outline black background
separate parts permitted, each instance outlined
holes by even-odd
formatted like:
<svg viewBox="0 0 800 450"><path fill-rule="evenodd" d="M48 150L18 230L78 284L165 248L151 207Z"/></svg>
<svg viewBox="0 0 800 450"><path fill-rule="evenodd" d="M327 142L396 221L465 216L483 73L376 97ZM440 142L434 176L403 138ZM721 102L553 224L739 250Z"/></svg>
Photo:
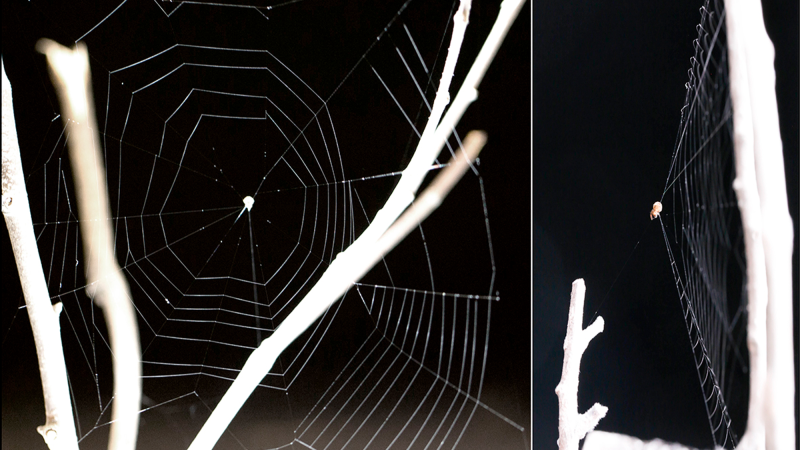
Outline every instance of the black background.
<svg viewBox="0 0 800 450"><path fill-rule="evenodd" d="M233 47L269 48L310 86L330 103L341 147L352 151L343 153L349 176L369 175L397 169L408 155L409 127L373 76L363 62L356 74L347 75L387 23L394 17L402 3L329 5L325 2L300 2L262 11L268 18L231 9L215 9L211 19L203 6L177 8L177 2L130 2L109 16L116 4L104 8L55 2L4 2L3 7L3 59L13 89L24 170L28 173L51 148L42 149L57 113L57 101L48 78L43 57L32 50L37 38L48 37L68 46L109 15L107 22L84 38L90 49L96 105L102 122L109 71L153 54L165 42L208 42ZM490 140L481 158L497 273L494 289L502 299L493 308L483 401L527 430L502 438L516 449L530 445L530 291L530 122L530 19L531 3L527 3L479 89L479 99L466 114L458 129L462 136L471 128L486 129ZM20 291L7 239L3 232L3 444L17 448L45 448L34 428L45 421L34 349ZM465 269L467 258L473 251L472 234L461 235L453 223L462 220L462 210L481 210L475 177L465 188L458 188L425 225L438 291L488 294L487 267ZM416 40L434 43L423 50L430 59L437 51L451 4L429 9L412 2L402 17L413 25ZM462 62L471 59L496 16L497 4L474 4ZM385 49L371 52L368 59L396 87L405 73L391 73L384 59L392 53ZM364 143L393 148L393 157L360 168L358 159L375 151ZM253 189L231 165L227 176L234 189L233 204ZM170 448L186 446L178 441L141 437L139 448ZM101 427L82 445L103 448L108 427ZM461 441L462 448L481 448L480 434ZM184 436L173 429L180 425L166 423L164 436ZM426 270L410 270L412 279L428 280ZM200 19L215 26L200 29L189 25ZM464 63L457 69L454 87L464 78ZM225 33L230 26L246 29L249 33ZM377 195L364 201L377 205L385 199ZM173 14L166 28L162 7ZM91 383L90 373L71 376ZM388 36L392 39L403 32L392 27ZM120 129L107 131L110 136L120 136ZM220 79L220 86L239 81ZM479 226L476 237L486 236ZM137 139L129 130L126 139ZM263 425L254 417L254 427ZM163 116L152 123L163 124Z"/></svg>

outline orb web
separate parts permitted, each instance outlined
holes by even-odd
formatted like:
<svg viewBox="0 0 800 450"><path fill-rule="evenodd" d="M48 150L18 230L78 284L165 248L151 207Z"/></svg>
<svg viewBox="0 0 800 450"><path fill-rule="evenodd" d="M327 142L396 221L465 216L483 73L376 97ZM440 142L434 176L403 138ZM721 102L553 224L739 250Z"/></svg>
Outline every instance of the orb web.
<svg viewBox="0 0 800 450"><path fill-rule="evenodd" d="M188 446L253 349L276 328L336 256L364 230L396 182L426 120L440 72L454 6L403 4L358 7L303 2L272 6L155 2L140 4L126 3L103 10L79 5L42 5L43 20L58 24L62 42L85 42L89 49L98 122L106 166L117 259L130 285L142 339L143 387L140 446ZM495 267L485 190L477 163L464 183L458 223L448 222L457 235L425 225L352 289L282 355L220 441L224 448L454 448L477 435L476 420L494 422L524 448L524 428L481 400L493 307L499 300L494 284ZM41 131L34 152L23 153L34 223L52 302L63 302L62 331L81 447L106 442L113 394L108 334L99 311L87 296L71 172L57 105L43 103L32 126ZM448 157L459 141L458 132L442 153Z"/></svg>

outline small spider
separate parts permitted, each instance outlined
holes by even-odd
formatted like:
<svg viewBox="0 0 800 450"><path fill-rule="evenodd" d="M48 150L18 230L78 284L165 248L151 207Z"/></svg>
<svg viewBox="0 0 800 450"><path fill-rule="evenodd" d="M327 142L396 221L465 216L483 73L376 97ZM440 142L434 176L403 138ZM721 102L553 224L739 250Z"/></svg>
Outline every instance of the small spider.
<svg viewBox="0 0 800 450"><path fill-rule="evenodd" d="M662 210L662 204L658 201L653 204L653 205L652 209L650 213L650 219L652 220L658 217L659 217L660 213Z"/></svg>

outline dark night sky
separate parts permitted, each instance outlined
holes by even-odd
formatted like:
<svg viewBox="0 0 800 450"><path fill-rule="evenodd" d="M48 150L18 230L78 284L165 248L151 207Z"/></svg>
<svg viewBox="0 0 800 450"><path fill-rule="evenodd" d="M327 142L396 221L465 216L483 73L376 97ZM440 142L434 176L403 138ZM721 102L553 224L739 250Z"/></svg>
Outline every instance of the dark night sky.
<svg viewBox="0 0 800 450"><path fill-rule="evenodd" d="M527 430L506 436L514 449L532 441L530 422L530 246L530 128L530 69L532 1L526 4L479 89L479 100L468 111L458 129L462 136L471 128L486 129L490 140L480 159L497 268L496 290L502 300L492 307L488 363L482 400ZM202 7L190 7L175 14L164 27L165 20L154 2L128 3L88 37L97 110L104 111L109 71L151 55L166 42L199 42L221 36L226 45L269 48L324 98L331 94L379 32L399 9L403 2L382 2L380 7L349 2L346 8L310 0L268 11L269 20L250 14L247 22L239 22L243 10L227 9L215 10L216 17L205 15ZM42 153L52 150L54 136L49 128L58 108L42 57L32 49L38 37L48 37L69 45L99 22L117 5L105 9L55 2L3 2L3 59L13 90L25 172L42 163ZM407 124L364 63L331 99L330 105L348 171L355 177L401 168L409 132ZM35 356L26 315L17 309L22 300L7 237L3 237L3 447L45 448L40 437L33 430L45 420ZM486 239L477 181L458 188L425 226L438 291L487 294L486 256L478 259L484 266L470 267L475 255L486 251L478 239ZM405 14L418 41L435 42L426 49L426 60L433 57L450 7L447 3L429 12L424 2L413 1ZM222 189L222 194L190 190L184 202L208 195L210 200L236 204L244 193L253 189L253 172L261 174L262 166L227 162L221 153L219 161L235 189ZM371 53L368 59L390 83L399 87L405 73L392 62L394 41L408 54L401 26L382 39L383 48ZM478 36L485 36L497 12L495 3L475 3L463 54L475 54ZM409 266L409 274L424 290L429 277L423 264ZM204 80L222 90L237 91L242 79L228 80L222 78ZM173 448L179 441L163 440L141 442L139 448ZM90 448L103 445L107 427L102 427L85 444ZM393 145L394 157L374 158L374 147ZM118 215L139 215L142 206L122 203ZM109 120L109 136L119 136L124 119ZM140 75L134 70L120 75L126 86L135 85ZM112 98L112 115L125 113L127 102ZM78 369L72 377L92 387L90 373ZM461 230L459 222L479 217L477 230ZM461 448L480 447L482 435L463 440ZM179 424L164 423L166 436L184 436L186 432L174 432ZM148 145L129 129L125 139L144 148ZM385 199L363 195L368 209ZM241 129L235 139L249 145L251 136ZM164 91L164 103L187 93ZM212 27L192 27L192 21L210 20ZM152 126L161 128L165 116L153 117ZM40 253L50 254L50 246L40 241ZM463 67L457 70L455 84L465 75ZM140 168L131 161L128 176ZM225 32L228 25L247 32ZM186 124L177 119L172 123L178 128ZM109 178L118 176L112 167Z"/></svg>
<svg viewBox="0 0 800 450"><path fill-rule="evenodd" d="M659 438L705 448L712 447L709 426L662 234L657 222L648 220L648 211L664 190L683 103L701 2L558 1L541 0L534 4L534 392L534 449L556 448L558 404L554 390L560 376L571 281L584 277L587 287L585 326L596 311L605 318L605 331L593 340L582 360L578 410L584 411L596 401L610 408L598 429L634 435L643 439ZM765 2L766 26L776 48L777 93L791 215L798 230L798 2ZM797 275L797 234L795 230L794 267ZM795 276L793 297L797 306L797 280Z"/></svg>

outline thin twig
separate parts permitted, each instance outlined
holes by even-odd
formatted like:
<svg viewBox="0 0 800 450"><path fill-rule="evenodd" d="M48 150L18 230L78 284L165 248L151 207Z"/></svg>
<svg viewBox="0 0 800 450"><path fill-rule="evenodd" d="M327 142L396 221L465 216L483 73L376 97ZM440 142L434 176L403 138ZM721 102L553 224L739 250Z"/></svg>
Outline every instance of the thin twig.
<svg viewBox="0 0 800 450"><path fill-rule="evenodd" d="M87 283L86 292L103 310L108 330L113 355L114 397L109 443L109 450L132 450L136 448L141 397L141 353L137 320L127 282L114 256L114 237L110 222L111 214L108 199L106 176L93 104L88 54L85 44L79 43L73 51L51 40L43 39L37 43L37 50L46 55L50 69L51 77L59 96L65 127L70 129L68 142L71 165L73 169L80 227L83 240Z"/></svg>
<svg viewBox="0 0 800 450"><path fill-rule="evenodd" d="M61 303L51 304L34 233L22 167L14 116L10 82L2 65L2 211L7 226L31 325L38 359L45 404L46 424L37 428L51 450L78 450L77 439L70 400L66 368L60 334L59 316L62 308Z"/></svg>
<svg viewBox="0 0 800 450"><path fill-rule="evenodd" d="M604 321L602 316L598 316L593 323L584 329L583 325L583 313L586 288L584 279L577 279L572 284L567 330L563 348L564 354L561 379L555 390L559 403L559 437L557 442L560 450L577 450L579 446L579 441L585 437L588 432L593 430L601 419L606 415L608 408L596 402L586 413L578 413L578 394L580 363L584 352L591 340L604 330Z"/></svg>
<svg viewBox="0 0 800 450"><path fill-rule="evenodd" d="M441 203L477 157L485 144L487 139L486 133L482 131L470 131L462 142L462 149L456 151L456 155L451 159L447 166L431 183L425 191L417 197L413 204L393 224L376 243L373 258L369 263L369 269L386 255L414 229L430 215ZM364 275L360 274L358 278Z"/></svg>

